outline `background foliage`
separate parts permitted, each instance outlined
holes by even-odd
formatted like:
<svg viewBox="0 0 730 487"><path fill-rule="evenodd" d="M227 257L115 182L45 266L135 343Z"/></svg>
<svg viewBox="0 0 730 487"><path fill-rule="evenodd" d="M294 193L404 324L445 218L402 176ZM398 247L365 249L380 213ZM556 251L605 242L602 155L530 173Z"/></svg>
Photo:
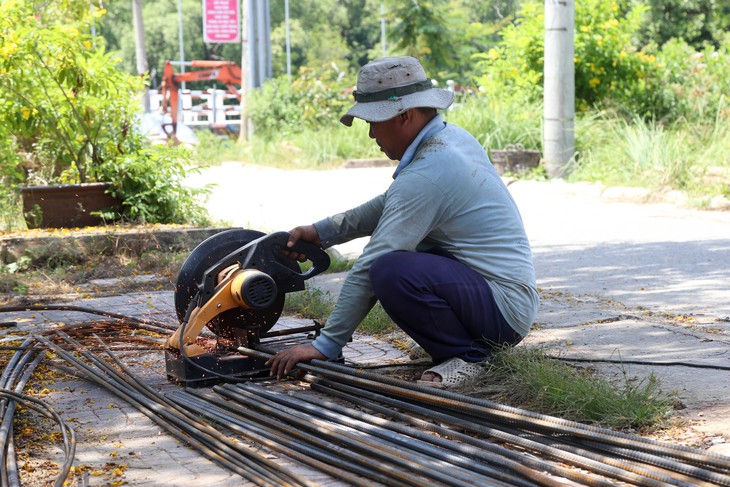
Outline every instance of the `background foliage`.
<svg viewBox="0 0 730 487"><path fill-rule="evenodd" d="M576 155L569 178L614 184L643 185L662 190L675 189L702 194L730 195L727 93L730 87L730 5L719 0L586 0L575 3ZM184 178L192 163L187 154L175 150L156 152L134 131L142 79L137 78L130 2L126 1L36 0L9 0L2 3L0 50L0 118L0 170L5 198L13 197L8 188L29 180L68 181L112 176L121 182L125 174L144 179L148 189L174 195L174 185L156 185L153 180L175 174L174 181ZM206 158L206 150L244 160L302 167L326 167L348 158L379 156L363 124L345 130L337 118L347 108L359 65L381 55L381 0L298 0L290 2L292 77L286 76L284 1L271 0L273 79L248 95L247 106L254 126L253 139L245 145L204 136L196 159ZM432 79L457 91L457 102L445 116L471 131L488 150L516 146L541 149L544 2L536 0L384 0L388 55L413 54L421 59ZM150 69L149 86L156 88L164 61L179 59L178 0L144 1L145 32ZM200 0L181 0L185 58L241 61L241 48L235 44L203 44ZM169 219L199 218L140 206L168 199L152 196L144 203L129 197L130 218L153 218L155 211ZM195 195L177 193L178 203L188 202ZM128 181L119 188L140 188Z"/></svg>
<svg viewBox="0 0 730 487"><path fill-rule="evenodd" d="M18 187L22 184L53 184L110 181L113 185L112 192L122 200L124 211L117 218L155 223L182 223L188 221L202 221L203 215L199 200L202 190L190 190L177 183L186 176L190 162L183 148L155 149L139 131L140 97L144 80L116 68L119 60L107 52L103 38L92 35L92 29L106 13L102 8L91 9L86 1L48 2L41 10L33 0L10 0L0 4L0 93L0 197L3 203L5 225L19 225L12 215L18 204Z"/></svg>

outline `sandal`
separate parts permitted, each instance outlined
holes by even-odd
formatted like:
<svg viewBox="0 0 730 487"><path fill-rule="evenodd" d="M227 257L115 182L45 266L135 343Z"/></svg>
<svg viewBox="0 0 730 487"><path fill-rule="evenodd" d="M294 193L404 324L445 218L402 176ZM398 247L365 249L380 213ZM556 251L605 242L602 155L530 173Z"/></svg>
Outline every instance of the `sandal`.
<svg viewBox="0 0 730 487"><path fill-rule="evenodd" d="M432 362L432 358L414 339L409 339L409 340L406 346L407 348L409 358L414 361L418 360L422 360Z"/></svg>
<svg viewBox="0 0 730 487"><path fill-rule="evenodd" d="M436 374L442 378L440 382L429 381L421 379L417 381L418 384L442 388L450 388L462 386L472 381L480 375L484 370L482 366L476 363L467 362L457 357L454 357L425 371L422 376L428 373Z"/></svg>

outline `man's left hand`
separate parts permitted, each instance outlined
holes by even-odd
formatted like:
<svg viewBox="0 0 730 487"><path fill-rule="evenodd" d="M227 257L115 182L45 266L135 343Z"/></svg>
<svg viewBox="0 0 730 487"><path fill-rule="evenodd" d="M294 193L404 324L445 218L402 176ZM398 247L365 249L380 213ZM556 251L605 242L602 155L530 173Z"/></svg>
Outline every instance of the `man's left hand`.
<svg viewBox="0 0 730 487"><path fill-rule="evenodd" d="M307 362L313 359L326 360L325 356L310 344L303 344L279 352L266 362L266 365L271 367L270 376L276 376L279 381L286 375L290 374L293 368L300 362Z"/></svg>

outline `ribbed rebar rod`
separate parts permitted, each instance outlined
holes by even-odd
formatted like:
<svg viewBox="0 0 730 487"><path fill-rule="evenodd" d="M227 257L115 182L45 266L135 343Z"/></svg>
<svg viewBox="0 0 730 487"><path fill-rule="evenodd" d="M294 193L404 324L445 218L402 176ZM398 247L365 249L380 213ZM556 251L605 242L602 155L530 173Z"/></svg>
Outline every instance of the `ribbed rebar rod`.
<svg viewBox="0 0 730 487"><path fill-rule="evenodd" d="M298 367L303 370L324 375L339 373L375 382L372 386L382 390L383 385L398 388L400 396L439 404L443 407L452 406L477 417L488 416L510 424L517 423L529 425L552 433L573 435L594 441L598 439L606 443L670 456L695 464L714 466L725 470L730 469L730 458L708 452L701 452L685 446L669 444L637 436L525 410L441 389L416 384L392 377L388 377L322 360L312 360L310 364L299 362ZM247 355L262 358L271 358L269 354L242 347L238 350Z"/></svg>
<svg viewBox="0 0 730 487"><path fill-rule="evenodd" d="M486 435L551 457L572 465L577 466L610 477L644 486L665 486L669 484L628 471L608 465L541 444L537 442L493 428L478 424L473 424L448 414L435 412L408 402L357 388L352 388L356 394L363 394L371 393L375 400L412 411L417 411L427 417L437 418L441 421L460 426L470 431ZM364 379L354 378L343 373L341 379L348 382L353 380L358 384Z"/></svg>
<svg viewBox="0 0 730 487"><path fill-rule="evenodd" d="M0 425L0 483L14 487L19 486L20 482L17 470L15 451L13 443L13 433L12 429L15 410L15 401L5 396L0 396L0 417L2 421ZM29 350L34 340L30 338L26 338L17 352L12 355L0 378L0 388L20 392L24 389L25 384L43 356Z"/></svg>
<svg viewBox="0 0 730 487"><path fill-rule="evenodd" d="M145 398L141 393L130 388L110 375L102 373L98 370L72 355L43 337L37 337L64 359L81 371L86 378L107 389L139 410L154 422L174 436L192 445L202 453L220 465L259 485L275 487L290 484L271 479L271 474L258 472L258 466L246 461L241 452L235 450L236 446L226 438L217 438L209 433L209 426L174 413L159 404ZM243 454L250 454L253 452L244 451ZM304 481L299 485L307 485Z"/></svg>
<svg viewBox="0 0 730 487"><path fill-rule="evenodd" d="M302 397L293 398L282 394L278 394L256 385L242 384L236 388L247 390L255 395L268 398L283 405L303 411L326 420L341 424L380 438L408 450L413 450L448 463L500 481L506 482L511 486L532 487L542 475L535 471L526 472L528 478L532 477L530 483L523 477L481 463L462 455L448 445L450 441L401 425L397 425L387 420L353 410L343 410L342 406L330 402L319 400L315 401Z"/></svg>
<svg viewBox="0 0 730 487"><path fill-rule="evenodd" d="M154 408L149 408L145 401L140 399L138 395L121 386L113 378L95 369L49 341L39 336L40 341L45 341L49 347L55 350L58 355L75 367L84 378L103 387L118 397L132 405L154 422L180 440L185 442L196 448L215 462L253 482L259 482L264 485L273 487L274 484L264 480L259 475L249 472L246 468L242 468L228 458L212 448L199 436L189 432L187 427L183 428L175 428L172 421L166 421L155 413Z"/></svg>
<svg viewBox="0 0 730 487"><path fill-rule="evenodd" d="M53 420L58 424L62 434L65 460L54 483L55 487L62 487L64 484L73 464L76 447L74 430L49 406L43 402L30 396L18 393L5 389L0 389L0 396L6 397L11 399L13 403L18 403L43 415Z"/></svg>
<svg viewBox="0 0 730 487"><path fill-rule="evenodd" d="M0 313L17 312L42 311L64 311L75 312L98 315L119 320L132 322L139 327L151 331L163 333L168 333L176 328L176 326L152 320L141 319L126 315L84 307L72 305L60 305L48 304L46 305L5 306L0 306ZM58 329L65 331L77 325L69 325Z"/></svg>
<svg viewBox="0 0 730 487"><path fill-rule="evenodd" d="M112 367L100 360L100 366L102 366L111 373L115 374L119 379L127 383L132 387L139 390L153 401L175 410L180 414L186 417L193 424L198 423L198 417L190 411L170 400L165 396L155 391L144 381L137 377L135 373L116 357L106 345L97 335L93 335L97 340L110 358L124 373L120 374ZM256 470L261 470L263 474L275 473L277 476L274 480L280 480L287 482L287 478L296 483L302 483L306 484L308 481L292 474L289 470L273 462L269 462L260 468L255 466ZM249 455L248 449L242 448L235 448L249 457L261 464L264 457L253 454ZM217 437L218 441L226 437L213 428L206 425L205 429L207 433ZM87 353L91 358L96 359L96 357Z"/></svg>
<svg viewBox="0 0 730 487"><path fill-rule="evenodd" d="M0 377L0 415L3 419L0 429L0 445L2 454L0 464L2 482L14 486L20 483L16 462L12 428L15 409L15 404L22 404L57 422L61 431L63 443L64 461L53 485L62 486L67 478L74 460L76 444L75 433L51 407L39 400L23 394L22 392L33 373L44 357L46 353L37 353L31 345L36 341L31 338L26 338L20 348L9 361L7 366ZM12 463L10 467L7 462Z"/></svg>
<svg viewBox="0 0 730 487"><path fill-rule="evenodd" d="M650 464L663 469L670 470L677 474L682 474L694 478L698 478L694 473L695 469L699 467L685 465L686 468L681 472L678 471L672 466L677 463L670 459L669 460L654 454L622 448L611 445L607 445L601 444L602 451L622 457ZM574 439L575 445L584 446L591 448L595 448L594 442L583 439ZM730 480L727 473L717 472L717 473L726 477L723 482ZM716 470L716 467L706 466L704 468L711 468Z"/></svg>
<svg viewBox="0 0 730 487"><path fill-rule="evenodd" d="M316 378L311 386L313 390L333 396L392 418L409 424L447 438L453 438L474 448L468 451L481 460L500 464L504 459L518 465L522 464L531 469L542 471L586 485L597 487L610 487L616 483L600 478L594 478L586 474L573 470L566 469L546 460L538 459L524 453L517 452L491 442L485 441L407 414L402 413L357 395L358 390L353 387L329 381L325 379ZM344 392L348 390L353 391L353 393ZM365 390L367 394L374 394Z"/></svg>
<svg viewBox="0 0 730 487"><path fill-rule="evenodd" d="M676 485L675 482L668 483L654 478L649 478L627 469L615 467L599 461L583 457L557 448L542 444L517 432L511 432L511 428L497 428L475 423L469 420L430 408L367 390L361 389L327 379L322 379L322 383L332 388L344 390L352 394L370 398L375 401L435 420L458 427L472 433L484 435L539 454L604 476L626 481L638 485L654 486L659 485Z"/></svg>
<svg viewBox="0 0 730 487"><path fill-rule="evenodd" d="M15 460L17 458L15 448L13 431L9 436L7 448L5 452L8 459L14 459L7 467L7 471L2 479L7 481L7 487L20 487L20 476L17 464Z"/></svg>
<svg viewBox="0 0 730 487"><path fill-rule="evenodd" d="M600 445L600 455L593 450L585 450L591 446L576 439L563 439L559 440L551 437L536 436L531 438L536 441L580 455L590 458L599 455L602 460L609 464L621 466L636 472L654 472L650 475L656 478L666 478L685 485L708 485L715 486L728 484L706 481L705 477L718 474L697 467L685 465L693 475L682 473L673 469L662 467L664 463L675 468L676 462L642 452L634 452L630 450L616 448L616 452L611 454L609 445ZM622 454L617 450L624 450Z"/></svg>
<svg viewBox="0 0 730 487"><path fill-rule="evenodd" d="M204 440L209 443L211 447L219 449L236 458L249 468L278 485L309 485L313 487L309 481L293 473L284 467L261 456L233 442L226 436L214 428L204 423L200 422L198 417L189 411L168 400L165 396L154 391L150 386L140 379L107 348L106 351L108 355L119 368L121 372L96 356L84 350L81 353L90 360L94 362L107 373L115 376L117 380L125 383L134 390L150 400L159 414L165 416L175 410L173 417L179 417L193 428L201 433ZM101 344L104 344L98 337L94 335Z"/></svg>
<svg viewBox="0 0 730 487"><path fill-rule="evenodd" d="M523 436L527 433L531 433L530 438L543 444L570 452L649 477L673 483L680 482L693 485L699 480L706 480L711 482L715 485L729 485L730 478L722 473L714 472L710 466L702 468L692 464L682 463L670 458L664 458L639 450L632 450L594 441L589 441L584 438L562 435L564 436L543 435L527 429L520 429L501 424L497 424L480 417L455 411L451 408L434 406L434 410L444 412L467 422L471 425L478 424L488 427L497 428L504 432ZM593 450L586 450L587 446Z"/></svg>
<svg viewBox="0 0 730 487"><path fill-rule="evenodd" d="M465 457L466 461L472 462L476 460L496 466L494 475L499 479L519 483L523 478L530 479L529 485L538 485L550 487L557 487L564 484L542 473L544 467L537 470L528 465L519 462L505 455L500 455L499 459L495 458L494 453L499 450L508 450L501 447L490 449L490 453L481 448L455 441L460 438L444 428L436 435L427 433L425 428L416 428L414 423L392 414L386 413L387 417L411 424L411 427L381 417L355 410L348 410L348 415L392 430L431 443L444 449L453 451ZM304 397L300 397L300 399L314 405L336 411L342 410L341 404L329 401ZM321 392L333 392L332 396L347 400L353 396L339 395L339 391L324 391L325 387L315 388L313 383L312 389ZM505 470L513 473L513 474L502 476ZM358 404L367 408L363 402ZM521 477L514 478L514 473Z"/></svg>
<svg viewBox="0 0 730 487"><path fill-rule="evenodd" d="M250 408L243 407L240 403L212 397L208 394L203 394L195 390L186 391L207 401L212 402L245 418L255 424L257 428L272 434L271 438L276 441L281 436L294 438L309 446L304 448L303 453L311 452L316 454L321 451L326 453L319 458L335 466L341 466L372 480L383 484L396 486L405 485L421 486L428 483L427 479L411 473L374 459L370 456L360 454L331 441L323 439L300 429L291 428L285 423L271 421L271 417L257 412ZM297 446L298 442L292 445Z"/></svg>
<svg viewBox="0 0 730 487"><path fill-rule="evenodd" d="M476 485L480 484L479 480L462 472L454 466L452 470L447 470L443 462L428 461L422 455L412 451L406 452L392 446L384 441L353 432L351 428L343 427L322 421L312 416L259 397L247 391L228 386L216 386L213 390L231 399L237 400L256 408L281 421L285 421L297 427L307 429L327 437L333 438L351 448L359 450L414 472L418 472L431 481L456 487Z"/></svg>
<svg viewBox="0 0 730 487"><path fill-rule="evenodd" d="M592 454L583 447L596 448L605 453L615 455L612 460L604 454L599 454L603 461L616 465L625 465L629 462L633 462L635 471L640 468L646 472L649 467L659 475L668 475L668 471L677 476L670 477L677 480L685 478L684 482L694 482L701 480L709 482L713 485L730 486L730 476L697 467L693 465L681 464L675 461L644 452L631 450L603 444L599 444L581 439L572 439L577 444L572 446L563 441L558 445L553 444L554 439L545 437L538 441L588 457ZM658 466L661 470L654 468Z"/></svg>
<svg viewBox="0 0 730 487"><path fill-rule="evenodd" d="M350 473L353 469L351 465L345 462L343 458L328 454L322 450L309 444L295 440L291 437L275 433L272 428L267 428L245 419L239 415L232 415L231 411L220 406L218 401L226 402L219 398L203 394L191 394L191 391L180 391L167 395L171 400L212 420L224 424L232 430L251 441L278 452L333 477L342 480L355 487L366 487L373 485L371 481ZM362 470L362 474L367 474L367 470Z"/></svg>

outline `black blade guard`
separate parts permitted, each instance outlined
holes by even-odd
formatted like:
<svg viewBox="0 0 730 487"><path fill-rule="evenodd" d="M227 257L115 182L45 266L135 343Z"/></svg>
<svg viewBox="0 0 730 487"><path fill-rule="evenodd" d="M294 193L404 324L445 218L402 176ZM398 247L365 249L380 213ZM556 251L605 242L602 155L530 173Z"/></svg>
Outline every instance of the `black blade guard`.
<svg viewBox="0 0 730 487"><path fill-rule="evenodd" d="M189 255L183 264L177 277L174 298L175 308L178 320L182 323L191 302L198 292L206 271L223 259L241 247L267 234L258 231L238 228L223 231L208 238L199 244ZM233 338L232 333L234 328L258 327L261 333L270 330L279 318L284 306L285 294L280 292L272 306L264 310L254 310L238 308L224 311L207 326L215 333L225 338ZM287 263L296 273L300 270L297 262L291 261Z"/></svg>

